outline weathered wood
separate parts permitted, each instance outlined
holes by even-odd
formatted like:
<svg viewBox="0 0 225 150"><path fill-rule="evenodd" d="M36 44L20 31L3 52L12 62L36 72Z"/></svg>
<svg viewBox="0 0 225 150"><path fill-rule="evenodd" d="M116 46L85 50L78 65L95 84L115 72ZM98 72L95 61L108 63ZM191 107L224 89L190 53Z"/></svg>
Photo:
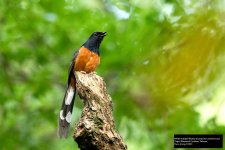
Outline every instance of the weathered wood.
<svg viewBox="0 0 225 150"><path fill-rule="evenodd" d="M84 108L80 119L75 128L74 135L74 139L78 144L79 148L82 150L124 150L128 148L123 141L120 135L116 132L115 127L114 121L112 113L112 102L111 97L107 94L106 87L105 83L102 78L94 73L87 74L80 72L75 72L76 79L77 85L77 91L84 104Z"/></svg>

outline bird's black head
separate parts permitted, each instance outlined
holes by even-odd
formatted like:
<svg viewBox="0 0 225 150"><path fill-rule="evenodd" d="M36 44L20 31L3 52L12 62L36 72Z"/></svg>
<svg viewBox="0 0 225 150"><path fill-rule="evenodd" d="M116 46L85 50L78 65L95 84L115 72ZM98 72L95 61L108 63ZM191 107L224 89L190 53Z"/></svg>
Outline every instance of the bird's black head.
<svg viewBox="0 0 225 150"><path fill-rule="evenodd" d="M83 45L83 46L96 53L99 55L99 48L101 43L103 39L106 35L106 32L94 32L89 38Z"/></svg>

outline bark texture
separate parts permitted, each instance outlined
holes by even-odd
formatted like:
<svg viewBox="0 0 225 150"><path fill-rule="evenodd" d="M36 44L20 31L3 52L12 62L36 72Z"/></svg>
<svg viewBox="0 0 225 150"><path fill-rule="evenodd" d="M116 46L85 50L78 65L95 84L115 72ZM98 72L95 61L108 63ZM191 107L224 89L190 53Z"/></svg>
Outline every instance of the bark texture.
<svg viewBox="0 0 225 150"><path fill-rule="evenodd" d="M127 148L126 144L123 141L120 135L116 132L115 127L114 121L112 113L112 102L111 97L107 94L106 87L105 83L102 78L94 73L87 74L80 72L75 72L76 79L77 85L77 91L84 104L84 108L80 119L75 128L74 135L74 139L78 144L79 148L82 150L126 150Z"/></svg>

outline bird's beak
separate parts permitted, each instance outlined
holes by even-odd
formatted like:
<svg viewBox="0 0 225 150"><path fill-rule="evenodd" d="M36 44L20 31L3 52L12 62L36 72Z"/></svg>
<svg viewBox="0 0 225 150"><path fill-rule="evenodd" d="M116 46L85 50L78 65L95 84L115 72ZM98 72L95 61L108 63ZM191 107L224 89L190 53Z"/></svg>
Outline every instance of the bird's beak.
<svg viewBox="0 0 225 150"><path fill-rule="evenodd" d="M107 32L102 32L101 36L103 36L103 37L107 35Z"/></svg>

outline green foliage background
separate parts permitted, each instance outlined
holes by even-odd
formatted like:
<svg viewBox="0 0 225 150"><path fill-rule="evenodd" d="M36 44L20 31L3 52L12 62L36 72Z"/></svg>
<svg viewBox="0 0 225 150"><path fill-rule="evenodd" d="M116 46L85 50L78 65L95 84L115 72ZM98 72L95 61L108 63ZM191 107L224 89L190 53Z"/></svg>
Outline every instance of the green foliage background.
<svg viewBox="0 0 225 150"><path fill-rule="evenodd" d="M77 96L74 111L74 116L69 138L65 140L58 139L56 134L59 111L66 87L67 79L67 72L73 53L89 36L94 31L107 31L108 35L104 40L101 47L101 64L96 72L106 80L108 91L113 99L116 127L128 146L128 150L173 150L173 135L180 133L191 133L224 134L225 116L225 73L224 69L225 61L225 46L224 42L225 30L225 0L184 0L144 0L140 1L136 0L113 0L109 1L93 0L82 1L72 0L57 1L27 0L16 1L8 0L0 0L0 128L0 150L53 149L78 149L72 138L73 128L81 113L82 104Z"/></svg>

